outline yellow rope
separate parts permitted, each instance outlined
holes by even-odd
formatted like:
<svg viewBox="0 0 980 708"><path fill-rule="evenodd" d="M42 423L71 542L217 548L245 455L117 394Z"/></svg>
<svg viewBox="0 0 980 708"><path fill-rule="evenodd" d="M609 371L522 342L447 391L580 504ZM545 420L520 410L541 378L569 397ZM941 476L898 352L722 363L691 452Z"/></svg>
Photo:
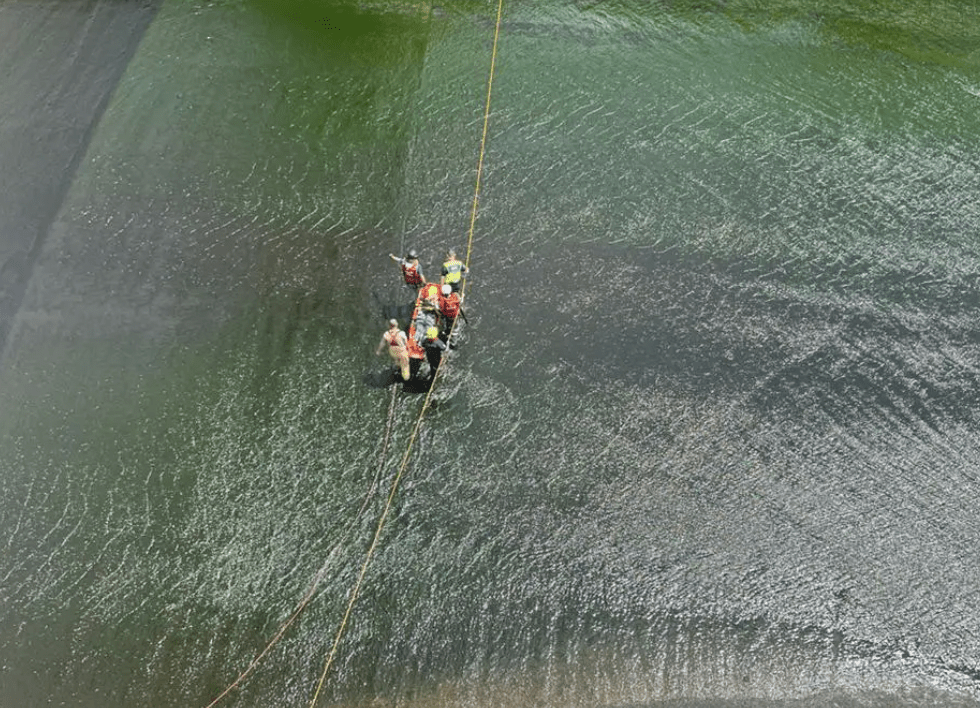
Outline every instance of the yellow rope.
<svg viewBox="0 0 980 708"><path fill-rule="evenodd" d="M327 675L337 654L355 603L360 593L367 570L377 548L403 474L407 468L411 452L418 437L424 417L430 405L431 396L442 367L437 367L434 374L398 470L393 480L386 504L378 522L373 539L367 551L357 579L350 593L347 606L308 708L314 708L324 684ZM485 110L474 194L467 245L466 262L468 268L478 206L489 121L492 87L502 15L503 0L499 0L487 90ZM464 280L462 289L465 294L466 284ZM455 320L452 329L456 326Z"/></svg>
<svg viewBox="0 0 980 708"><path fill-rule="evenodd" d="M243 683L284 635L312 600L328 568L329 559L347 538L364 512L378 484L386 457L395 418L395 406L398 388L393 385L386 421L386 427L378 467L369 489L365 495L360 508L341 536L327 555L328 560L316 574L307 592L286 621L282 623L276 633L263 649L250 663L243 672L216 697L205 708L213 708L235 689Z"/></svg>
<svg viewBox="0 0 980 708"><path fill-rule="evenodd" d="M502 16L503 0L499 0L494 35L486 97L485 108L476 179L467 244L465 263L468 269L469 264L479 200L482 178L483 165L486 148L489 120L492 88L496 65L497 50ZM464 294L466 289L465 279L461 288Z"/></svg>

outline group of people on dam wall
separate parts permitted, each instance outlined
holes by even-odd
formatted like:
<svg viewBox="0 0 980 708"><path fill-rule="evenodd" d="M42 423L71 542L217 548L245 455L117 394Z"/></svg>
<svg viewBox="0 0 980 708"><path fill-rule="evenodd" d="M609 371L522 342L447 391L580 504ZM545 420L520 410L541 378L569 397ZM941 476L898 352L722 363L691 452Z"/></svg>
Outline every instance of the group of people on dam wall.
<svg viewBox="0 0 980 708"><path fill-rule="evenodd" d="M387 349L403 382L419 379L423 359L429 367L425 377L429 380L433 378L444 354L458 344L457 317L467 318L462 309L463 296L461 292L463 280L469 273L468 267L458 259L453 248L447 251L438 283L428 281L424 276L418 253L413 247L403 258L392 254L388 255L400 268L406 286L412 289L416 297L407 331L402 330L398 319L390 319L376 351L377 356Z"/></svg>

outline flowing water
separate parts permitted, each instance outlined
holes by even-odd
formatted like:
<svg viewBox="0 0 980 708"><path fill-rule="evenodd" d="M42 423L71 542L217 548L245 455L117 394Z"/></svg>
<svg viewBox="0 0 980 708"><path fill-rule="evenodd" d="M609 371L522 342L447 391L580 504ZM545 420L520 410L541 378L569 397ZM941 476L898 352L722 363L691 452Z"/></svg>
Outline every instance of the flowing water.
<svg viewBox="0 0 980 708"><path fill-rule="evenodd" d="M249 666L314 588L309 603L222 706L309 705L403 456L409 461L317 705L517 707L980 706L980 319L980 9L959 0L505 2L479 208L472 242L465 336L435 385L417 442L410 440L425 397L389 388L388 362L373 355L388 316L403 316L410 297L387 254L416 246L431 277L448 246L466 251L497 5L486 2L167 0L163 2L0 0L0 345L0 706L206 706Z"/></svg>

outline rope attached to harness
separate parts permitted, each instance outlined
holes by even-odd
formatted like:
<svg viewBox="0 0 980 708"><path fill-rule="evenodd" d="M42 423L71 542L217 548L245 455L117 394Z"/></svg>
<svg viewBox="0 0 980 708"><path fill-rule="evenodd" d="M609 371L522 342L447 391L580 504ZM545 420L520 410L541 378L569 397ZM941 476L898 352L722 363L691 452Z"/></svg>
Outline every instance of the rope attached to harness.
<svg viewBox="0 0 980 708"><path fill-rule="evenodd" d="M414 445L419 436L423 420L430 406L432 391L443 367L438 367L434 372L430 385L393 481L371 543L366 553L356 581L349 594L348 603L321 673L309 706L313 708L319 697L330 669L336 657L369 566L377 548L402 478L407 468ZM499 0L493 42L485 108L465 261L468 269L478 209L489 122L492 88L502 16L503 0ZM205 707L213 708L229 694L243 683L269 653L312 600L327 570L326 562L315 577L308 591L273 637L242 673ZM393 429L397 387L393 387L386 420L386 428L376 474L357 514L328 555L328 560L346 539L363 513L380 479ZM450 340L458 321L456 317L450 330ZM461 295L466 293L466 280L461 285Z"/></svg>
<svg viewBox="0 0 980 708"><path fill-rule="evenodd" d="M354 604L359 596L365 575L378 545L382 531L386 523L401 480L408 464L412 450L420 432L423 420L430 406L432 392L442 370L441 366L436 368L433 377L398 470L393 480L386 504L378 522L372 542L367 552L356 582L350 593L348 604L308 708L314 708L322 689L327 675L337 655L341 641L350 618ZM490 113L492 88L502 16L503 0L499 0L496 20L486 98L485 110L468 238L465 264L468 268L469 263L478 208ZM450 340L458 322L458 317L453 323L449 336ZM466 284L465 280L460 290L465 294Z"/></svg>

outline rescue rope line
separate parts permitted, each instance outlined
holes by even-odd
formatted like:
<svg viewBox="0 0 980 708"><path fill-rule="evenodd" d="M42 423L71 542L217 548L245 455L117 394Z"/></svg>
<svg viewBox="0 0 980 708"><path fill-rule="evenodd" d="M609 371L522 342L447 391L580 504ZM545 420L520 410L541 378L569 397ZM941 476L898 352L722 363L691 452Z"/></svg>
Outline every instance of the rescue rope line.
<svg viewBox="0 0 980 708"><path fill-rule="evenodd" d="M435 369L427 392L399 467L393 479L387 501L378 522L373 539L367 551L355 584L350 592L348 604L321 673L313 696L309 704L309 708L314 708L330 669L337 655L340 644L351 616L353 607L360 593L368 567L378 546L382 532L389 516L400 482L407 468L414 445L419 436L423 420L430 406L431 396L442 369L441 365ZM476 179L467 244L466 263L468 268L476 221L488 130L492 90L502 15L503 0L499 0L494 34L478 163ZM457 325L457 317L450 330L450 339ZM460 289L465 293L466 285L465 279Z"/></svg>
<svg viewBox="0 0 980 708"><path fill-rule="evenodd" d="M353 529L363 514L378 485L387 455L395 418L395 403L397 398L398 388L393 386L386 421L386 427L379 458L378 466L371 484L362 501L360 508L343 533L327 554L327 560L315 576L310 587L287 620L279 628L273 637L242 673L217 696L206 708L213 708L224 698L243 683L278 642L311 601L322 580L325 576L330 559L341 545L346 542Z"/></svg>
<svg viewBox="0 0 980 708"><path fill-rule="evenodd" d="M496 19L485 105L485 109L474 193L467 244L465 263L468 269L471 254L480 194L484 159L486 150L493 81L496 65L497 50L502 16L503 0L499 0ZM461 287L464 295L466 288L465 279ZM455 320L452 327L455 328Z"/></svg>

